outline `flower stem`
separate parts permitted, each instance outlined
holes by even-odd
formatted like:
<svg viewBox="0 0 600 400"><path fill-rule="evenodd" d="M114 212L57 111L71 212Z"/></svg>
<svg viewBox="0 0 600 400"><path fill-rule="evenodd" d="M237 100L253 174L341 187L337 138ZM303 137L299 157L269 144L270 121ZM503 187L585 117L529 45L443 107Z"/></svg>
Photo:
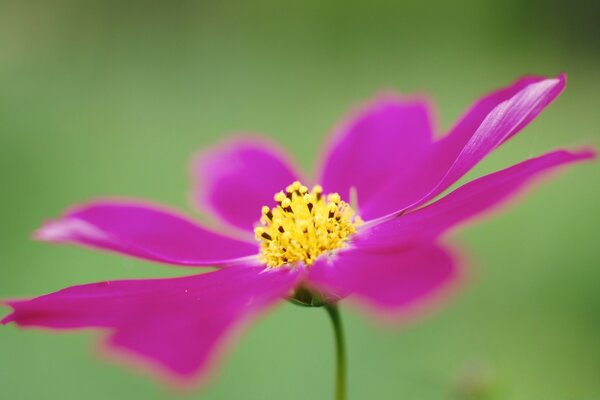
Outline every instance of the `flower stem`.
<svg viewBox="0 0 600 400"><path fill-rule="evenodd" d="M346 400L346 357L344 337L342 325L339 310L336 304L327 304L325 308L331 319L334 331L336 346L336 383L335 400Z"/></svg>

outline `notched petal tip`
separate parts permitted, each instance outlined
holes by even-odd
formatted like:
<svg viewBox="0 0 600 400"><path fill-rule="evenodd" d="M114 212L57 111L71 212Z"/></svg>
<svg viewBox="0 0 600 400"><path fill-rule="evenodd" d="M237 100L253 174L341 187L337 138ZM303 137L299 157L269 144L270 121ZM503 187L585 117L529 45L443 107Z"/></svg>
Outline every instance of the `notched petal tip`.
<svg viewBox="0 0 600 400"><path fill-rule="evenodd" d="M3 325L7 325L10 323L15 322L15 315L14 311L8 315L4 317L0 320L0 324Z"/></svg>
<svg viewBox="0 0 600 400"><path fill-rule="evenodd" d="M9 308L11 312L0 319L0 325L7 325L14 322L15 324L20 325L18 320L17 309L18 303L24 300L14 299L0 299L0 312L2 308Z"/></svg>

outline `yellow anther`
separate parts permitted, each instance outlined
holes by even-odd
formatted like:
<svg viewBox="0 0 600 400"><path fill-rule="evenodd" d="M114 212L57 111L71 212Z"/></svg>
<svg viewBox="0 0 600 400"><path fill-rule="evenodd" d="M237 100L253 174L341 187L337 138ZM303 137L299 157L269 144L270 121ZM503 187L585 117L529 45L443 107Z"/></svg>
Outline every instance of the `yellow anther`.
<svg viewBox="0 0 600 400"><path fill-rule="evenodd" d="M281 192L276 193L274 197L274 200L280 203L287 197L283 191L279 191Z"/></svg>
<svg viewBox="0 0 600 400"><path fill-rule="evenodd" d="M350 205L343 201L336 192L326 197L322 195L323 188L319 185L315 185L309 193L307 187L298 182L294 182L286 188L287 195L283 190L273 197L279 204L271 209L265 205L261 209L261 225L255 229L255 237L261 244L261 256L266 265L272 269L283 265L294 266L301 264L308 266L312 265L319 256L345 246L352 235L356 232L356 227L363 222L354 212Z"/></svg>
<svg viewBox="0 0 600 400"><path fill-rule="evenodd" d="M286 199L285 197L281 203L281 207L285 209L286 208L290 207L292 203L290 199L286 197Z"/></svg>
<svg viewBox="0 0 600 400"><path fill-rule="evenodd" d="M335 213L338 209L338 205L332 202L333 203L329 203L327 208L329 213Z"/></svg>
<svg viewBox="0 0 600 400"><path fill-rule="evenodd" d="M340 203L341 199L340 195L337 193L333 193L328 196L328 200L336 204Z"/></svg>

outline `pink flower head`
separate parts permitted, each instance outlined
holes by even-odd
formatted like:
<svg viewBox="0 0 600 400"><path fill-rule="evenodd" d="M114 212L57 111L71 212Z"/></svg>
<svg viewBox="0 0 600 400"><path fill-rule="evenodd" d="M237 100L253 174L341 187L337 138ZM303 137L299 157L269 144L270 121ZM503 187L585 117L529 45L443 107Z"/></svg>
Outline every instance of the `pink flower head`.
<svg viewBox="0 0 600 400"><path fill-rule="evenodd" d="M101 328L109 331L107 347L138 358L170 376L183 379L204 378L232 333L270 306L285 299L315 306L349 297L376 315L396 319L410 315L453 286L461 275L454 253L440 242L440 238L458 225L499 205L545 173L573 162L593 159L593 150L555 150L467 183L437 199L487 155L530 123L565 87L565 76L554 78L526 77L475 102L446 136L436 138L428 105L422 100L387 95L378 97L356 112L337 129L326 148L315 180L309 187L275 146L258 140L235 140L201 155L194 164L194 198L201 210L208 211L238 232L230 237L202 226L191 219L165 208L138 201L113 200L97 201L71 209L59 219L46 223L35 235L44 241L74 244L116 252L156 262L191 267L216 266L215 271L180 278L112 281L71 287L33 299L4 302L14 310L1 322L56 329Z"/></svg>

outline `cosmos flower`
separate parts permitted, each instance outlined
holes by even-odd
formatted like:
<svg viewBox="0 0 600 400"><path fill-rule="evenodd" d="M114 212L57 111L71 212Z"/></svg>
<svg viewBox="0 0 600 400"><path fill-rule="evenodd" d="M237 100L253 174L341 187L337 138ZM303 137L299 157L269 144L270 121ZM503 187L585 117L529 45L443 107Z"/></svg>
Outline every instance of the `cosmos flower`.
<svg viewBox="0 0 600 400"><path fill-rule="evenodd" d="M526 77L475 102L446 135L436 137L428 103L421 99L382 94L352 114L337 128L326 146L314 182L303 178L276 146L258 139L237 139L199 155L193 166L195 200L200 209L217 217L236 234L228 236L205 227L180 214L160 206L133 200L101 200L75 207L56 220L48 222L35 233L38 240L73 244L111 251L156 262L189 267L217 267L214 271L179 278L111 281L71 287L33 299L4 302L14 310L1 321L25 327L60 329L99 328L107 331L106 347L156 368L162 373L185 380L205 378L233 333L274 304L286 300L316 306L348 298L374 315L393 320L412 315L455 286L462 274L455 252L442 243L441 238L455 227L500 205L541 175L571 163L594 158L592 150L553 151L464 184L442 197L445 192L487 155L515 135L557 97L565 86L565 76L554 78Z"/></svg>

